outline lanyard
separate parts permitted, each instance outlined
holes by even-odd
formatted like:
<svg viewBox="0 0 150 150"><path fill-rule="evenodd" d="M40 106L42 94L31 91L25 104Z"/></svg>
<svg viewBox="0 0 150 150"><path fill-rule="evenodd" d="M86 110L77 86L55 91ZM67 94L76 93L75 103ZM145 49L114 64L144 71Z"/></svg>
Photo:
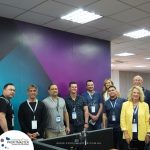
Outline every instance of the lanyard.
<svg viewBox="0 0 150 150"><path fill-rule="evenodd" d="M93 99L93 94L94 96L95 91L91 94L92 93L88 92L90 98Z"/></svg>
<svg viewBox="0 0 150 150"><path fill-rule="evenodd" d="M56 102L57 102L56 109L59 115L59 99L57 97L57 101ZM55 102L50 96L50 99L54 104Z"/></svg>
<svg viewBox="0 0 150 150"><path fill-rule="evenodd" d="M89 96L92 101L92 105L96 104L95 103L93 97L95 93L95 90L92 94L89 92L88 91Z"/></svg>
<svg viewBox="0 0 150 150"><path fill-rule="evenodd" d="M116 98L114 105L113 104L111 101L110 99L109 101L113 109L115 109L117 99Z"/></svg>
<svg viewBox="0 0 150 150"><path fill-rule="evenodd" d="M0 98L4 99L7 104L9 104L12 109L13 112L13 106L10 101L3 97L0 97Z"/></svg>
<svg viewBox="0 0 150 150"><path fill-rule="evenodd" d="M136 106L135 108L134 106L133 113L135 116L138 110L138 106Z"/></svg>
<svg viewBox="0 0 150 150"><path fill-rule="evenodd" d="M1 97L0 98L1 98L5 100L7 104L8 102L9 104L9 100L5 99L7 98Z"/></svg>
<svg viewBox="0 0 150 150"><path fill-rule="evenodd" d="M34 110L33 109L30 104L28 99L27 102L27 103L30 109L34 114L37 108L38 102L37 98L36 100L36 104ZM35 117L35 116L34 115L34 117Z"/></svg>
<svg viewBox="0 0 150 150"><path fill-rule="evenodd" d="M59 99L57 99L57 107L56 107L58 114L59 112Z"/></svg>

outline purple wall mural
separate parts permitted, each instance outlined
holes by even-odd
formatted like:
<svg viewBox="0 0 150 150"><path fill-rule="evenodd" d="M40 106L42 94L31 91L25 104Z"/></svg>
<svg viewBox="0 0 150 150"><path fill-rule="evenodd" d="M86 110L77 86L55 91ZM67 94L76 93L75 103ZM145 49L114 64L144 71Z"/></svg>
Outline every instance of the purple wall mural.
<svg viewBox="0 0 150 150"><path fill-rule="evenodd" d="M78 35L64 32L60 31L36 26L23 23L19 23L20 32L23 33L23 40L24 44L28 45L32 50L32 51L45 71L51 81L59 85L59 90L62 96L66 95L68 90L68 83L71 81L77 81L79 85L79 92L82 93L85 89L85 84L86 80L91 79L95 82L96 89L100 91L102 88L102 86L104 79L110 77L110 42L108 41L100 40L88 37Z"/></svg>
<svg viewBox="0 0 150 150"><path fill-rule="evenodd" d="M110 41L101 40L69 33L26 23L8 19L4 18L0 18L0 67L1 71L0 76L0 86L1 92L3 86L8 82L13 82L16 87L16 94L13 101L15 112L16 117L15 118L15 128L18 129L19 127L17 115L19 104L26 100L27 96L27 86L32 83L36 84L39 88L39 94L38 99L41 100L48 96L47 88L51 82L58 84L60 94L65 97L68 92L68 83L71 81L77 81L79 89L79 93L82 93L85 89L85 84L86 80L91 79L93 80L95 84L96 90L100 91L102 88L104 79L110 77L111 58L110 57Z"/></svg>

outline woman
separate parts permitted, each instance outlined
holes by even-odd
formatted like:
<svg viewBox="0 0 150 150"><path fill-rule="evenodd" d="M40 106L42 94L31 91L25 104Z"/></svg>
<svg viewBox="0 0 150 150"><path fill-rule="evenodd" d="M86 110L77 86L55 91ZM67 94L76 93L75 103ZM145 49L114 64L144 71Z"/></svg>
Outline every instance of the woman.
<svg viewBox="0 0 150 150"><path fill-rule="evenodd" d="M121 116L120 120L121 124L121 128L123 132L123 139L125 139L125 150L134 148L138 150L144 150L145 143L148 143L149 139L150 128L149 121L149 109L148 104L144 102L144 94L142 88L138 86L134 86L130 89L128 97L128 101L123 103L122 109L121 112Z"/></svg>
<svg viewBox="0 0 150 150"><path fill-rule="evenodd" d="M108 90L109 87L114 85L113 81L110 79L106 79L104 80L103 93L102 91L103 100L105 101L109 99Z"/></svg>

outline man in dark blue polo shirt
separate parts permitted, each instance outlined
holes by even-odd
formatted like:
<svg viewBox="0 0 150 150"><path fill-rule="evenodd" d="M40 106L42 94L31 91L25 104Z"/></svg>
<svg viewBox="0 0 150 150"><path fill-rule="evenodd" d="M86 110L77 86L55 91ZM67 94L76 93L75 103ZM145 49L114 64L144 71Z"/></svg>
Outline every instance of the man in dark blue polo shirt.
<svg viewBox="0 0 150 150"><path fill-rule="evenodd" d="M69 83L69 96L65 98L66 106L69 116L70 126L70 133L75 133L83 131L84 128L88 128L88 119L89 115L88 113L88 109L87 105L83 99L83 97L77 94L77 83L73 81Z"/></svg>
<svg viewBox="0 0 150 150"><path fill-rule="evenodd" d="M87 91L83 93L83 95L81 96L83 96L85 100L88 105L89 113L89 130L96 130L101 128L101 121L100 116L102 112L102 99L100 95L100 93L96 92L94 89L94 84L92 80L88 80L86 83L86 87Z"/></svg>
<svg viewBox="0 0 150 150"><path fill-rule="evenodd" d="M114 147L112 148L121 149L122 143L122 132L120 126L120 116L122 105L125 100L126 99L120 98L118 98L117 95L117 91L115 86L110 86L108 89L108 93L110 98L106 101L105 100L104 107L104 112L103 112L106 118L107 118L107 122L105 127L112 127L113 129L113 137Z"/></svg>

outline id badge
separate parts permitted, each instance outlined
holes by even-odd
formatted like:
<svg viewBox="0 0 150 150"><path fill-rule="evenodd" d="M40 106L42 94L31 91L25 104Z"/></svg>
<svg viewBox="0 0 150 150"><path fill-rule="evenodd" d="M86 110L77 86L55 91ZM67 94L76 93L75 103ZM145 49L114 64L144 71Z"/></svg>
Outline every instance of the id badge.
<svg viewBox="0 0 150 150"><path fill-rule="evenodd" d="M137 123L133 123L132 126L132 132L137 132Z"/></svg>
<svg viewBox="0 0 150 150"><path fill-rule="evenodd" d="M37 120L32 120L32 129L37 129Z"/></svg>
<svg viewBox="0 0 150 150"><path fill-rule="evenodd" d="M77 115L76 112L72 112L72 119L77 119Z"/></svg>
<svg viewBox="0 0 150 150"><path fill-rule="evenodd" d="M61 118L62 117L58 116L56 118L56 123L60 123L61 122Z"/></svg>
<svg viewBox="0 0 150 150"><path fill-rule="evenodd" d="M95 106L91 106L91 109L92 113L95 113Z"/></svg>
<svg viewBox="0 0 150 150"><path fill-rule="evenodd" d="M113 113L112 117L112 121L116 121L116 117Z"/></svg>

